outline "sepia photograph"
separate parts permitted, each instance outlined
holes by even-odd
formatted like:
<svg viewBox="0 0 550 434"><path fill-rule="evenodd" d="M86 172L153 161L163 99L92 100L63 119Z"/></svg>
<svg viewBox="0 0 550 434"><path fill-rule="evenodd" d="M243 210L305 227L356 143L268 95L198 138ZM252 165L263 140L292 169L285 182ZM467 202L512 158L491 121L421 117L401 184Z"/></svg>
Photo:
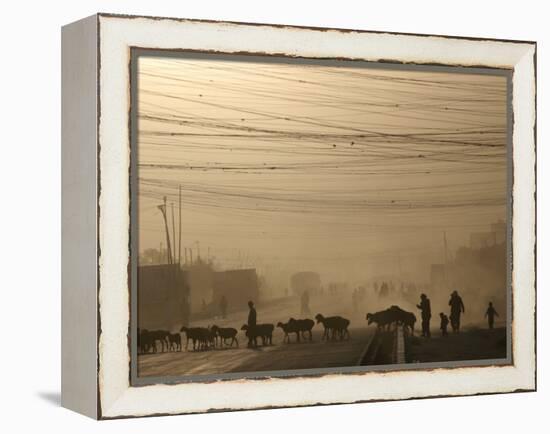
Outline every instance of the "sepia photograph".
<svg viewBox="0 0 550 434"><path fill-rule="evenodd" d="M510 326L510 70L381 64L356 61L133 50L131 69L133 316L134 339L132 364L136 381L164 381L270 375L304 375L317 373L510 363L511 345Z"/></svg>

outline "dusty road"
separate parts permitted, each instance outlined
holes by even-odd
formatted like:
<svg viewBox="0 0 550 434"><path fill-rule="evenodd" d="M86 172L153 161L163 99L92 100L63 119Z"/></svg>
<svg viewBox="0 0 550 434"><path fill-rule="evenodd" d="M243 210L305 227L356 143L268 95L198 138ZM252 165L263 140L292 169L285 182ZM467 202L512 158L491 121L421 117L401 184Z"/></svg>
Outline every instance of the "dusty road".
<svg viewBox="0 0 550 434"><path fill-rule="evenodd" d="M374 328L350 329L351 339L344 341L333 341L327 342L321 341L321 333L320 329L313 332L313 341L286 344L282 342L283 334L279 328L275 331L273 345L252 349L246 348L246 342L243 335L239 333L240 343L240 348L228 348L205 351L187 351L157 354L141 355L138 362L139 376L197 375L239 372L255 372L273 370L304 369L352 366L356 365L361 353L367 344L369 336L374 332Z"/></svg>
<svg viewBox="0 0 550 434"><path fill-rule="evenodd" d="M279 321L286 321L291 316L297 318L308 317L313 319L316 313L321 312L327 315L341 315L351 319L350 331L351 340L321 342L322 326L316 324L313 330L313 340L295 343L294 334L290 344L283 343L284 334L280 328L276 328L273 337L273 345L251 349L246 347L247 339L239 327L246 322L247 310L231 313L227 319L215 318L194 322L191 326L204 326L216 324L222 327L233 327L238 329L239 348L219 348L206 351L193 351L190 343L190 351L138 355L138 373L139 377L158 376L200 375L243 372L256 372L272 370L307 369L352 366L356 364L370 337L374 331L374 327L368 327L364 318L365 313L359 308L356 312L350 311L350 303L340 297L325 297L317 299L312 299L310 305L311 311L309 315L300 315L298 300L291 298L257 305L258 322L275 324ZM186 338L182 334L184 347Z"/></svg>

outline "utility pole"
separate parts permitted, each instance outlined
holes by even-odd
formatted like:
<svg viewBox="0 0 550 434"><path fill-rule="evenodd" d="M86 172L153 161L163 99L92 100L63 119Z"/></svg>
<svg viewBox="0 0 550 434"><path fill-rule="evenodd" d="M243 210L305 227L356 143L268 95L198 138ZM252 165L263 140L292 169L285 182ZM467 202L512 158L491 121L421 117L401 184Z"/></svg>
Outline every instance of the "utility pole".
<svg viewBox="0 0 550 434"><path fill-rule="evenodd" d="M181 216L181 183L179 186L179 227L178 246L178 264L181 264L181 223L182 225Z"/></svg>
<svg viewBox="0 0 550 434"><path fill-rule="evenodd" d="M168 263L170 264L172 263L171 250L170 238L167 219L166 214L166 196L164 196L163 200L163 204L158 206L158 208L161 212L164 220L166 237L167 245L167 255Z"/></svg>
<svg viewBox="0 0 550 434"><path fill-rule="evenodd" d="M172 201L171 205L172 221L172 230L173 250L172 255L173 261L171 262L175 263L176 259L176 246L175 227L174 208L174 204Z"/></svg>

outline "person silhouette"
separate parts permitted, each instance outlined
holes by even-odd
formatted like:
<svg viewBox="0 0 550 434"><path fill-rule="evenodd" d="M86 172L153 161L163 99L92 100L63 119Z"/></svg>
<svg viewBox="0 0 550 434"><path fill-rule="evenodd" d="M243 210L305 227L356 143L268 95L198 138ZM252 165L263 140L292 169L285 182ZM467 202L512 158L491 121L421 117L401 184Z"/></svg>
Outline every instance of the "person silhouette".
<svg viewBox="0 0 550 434"><path fill-rule="evenodd" d="M256 310L252 301L248 302L249 311L248 318L247 322L248 328L250 331L256 326L257 322L257 315ZM253 334L251 331L249 334L249 338L248 347L252 347L254 346L253 337L252 339Z"/></svg>
<svg viewBox="0 0 550 434"><path fill-rule="evenodd" d="M420 304L417 305L417 308L421 310L422 324L422 336L428 338L431 336L430 329L431 310L431 306L430 301L427 296L423 293L420 298L421 299Z"/></svg>
<svg viewBox="0 0 550 434"><path fill-rule="evenodd" d="M441 323L440 321L441 336L448 336L448 334L447 327L449 323L449 319L442 311L440 314Z"/></svg>
<svg viewBox="0 0 550 434"><path fill-rule="evenodd" d="M494 323L494 318L495 316L499 316L497 312L494 308L492 302L489 302L489 305L485 314L485 318L487 316L489 329L493 329Z"/></svg>
<svg viewBox="0 0 550 434"><path fill-rule="evenodd" d="M459 296L456 290L452 292L451 297L448 303L451 308L450 320L452 329L454 333L458 333L460 328L460 319L461 313L464 313L465 311L464 305L461 297Z"/></svg>

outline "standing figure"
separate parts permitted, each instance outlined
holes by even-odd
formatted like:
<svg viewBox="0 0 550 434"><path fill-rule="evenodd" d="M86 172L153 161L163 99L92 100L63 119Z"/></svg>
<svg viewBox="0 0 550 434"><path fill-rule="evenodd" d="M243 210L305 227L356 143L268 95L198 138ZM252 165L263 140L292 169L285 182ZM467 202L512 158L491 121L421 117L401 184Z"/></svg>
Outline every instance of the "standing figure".
<svg viewBox="0 0 550 434"><path fill-rule="evenodd" d="M420 304L417 305L417 308L421 310L422 324L422 336L428 338L431 336L430 329L431 310L431 306L430 301L426 295L427 294L421 294L421 299Z"/></svg>
<svg viewBox="0 0 550 434"><path fill-rule="evenodd" d="M252 331L252 329L256 327L257 321L257 317L256 310L254 307L254 303L251 301L248 302L249 311L247 323L248 325L248 329ZM255 334L252 332L250 333L249 334L249 338L248 347L253 347L253 340L252 336Z"/></svg>
<svg viewBox="0 0 550 434"><path fill-rule="evenodd" d="M310 314L309 303L309 294L307 290L303 292L301 296L301 314L306 315Z"/></svg>
<svg viewBox="0 0 550 434"><path fill-rule="evenodd" d="M488 323L489 329L493 329L494 323L494 318L496 314L497 318L499 316L497 312L494 308L492 302L489 302L489 305L485 314L485 315L488 319Z"/></svg>
<svg viewBox="0 0 550 434"><path fill-rule="evenodd" d="M447 327L449 323L449 318L442 312L441 311L440 316L441 321L440 323L441 335L444 336L448 336Z"/></svg>
<svg viewBox="0 0 550 434"><path fill-rule="evenodd" d="M224 294L221 298L220 301L220 311L223 319L226 319L227 309L227 300Z"/></svg>
<svg viewBox="0 0 550 434"><path fill-rule="evenodd" d="M456 290L451 294L450 302L449 300L449 305L451 308L450 320L452 329L454 333L458 333L460 329L460 319L461 313L465 312L464 304L461 298L458 294Z"/></svg>

